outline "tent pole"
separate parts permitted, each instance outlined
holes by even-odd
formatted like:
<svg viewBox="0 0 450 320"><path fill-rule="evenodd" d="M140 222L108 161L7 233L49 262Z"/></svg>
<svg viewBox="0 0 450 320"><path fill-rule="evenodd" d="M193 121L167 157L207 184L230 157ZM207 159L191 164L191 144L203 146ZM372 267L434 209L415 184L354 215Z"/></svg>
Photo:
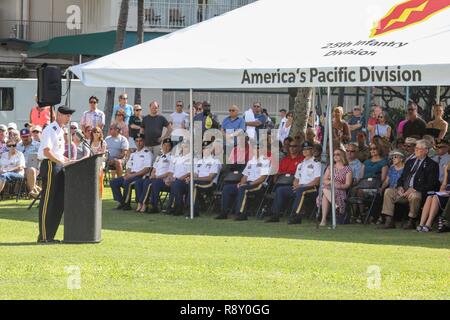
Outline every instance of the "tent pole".
<svg viewBox="0 0 450 320"><path fill-rule="evenodd" d="M406 86L405 102L405 109L407 109L410 97L410 87L408 86Z"/></svg>
<svg viewBox="0 0 450 320"><path fill-rule="evenodd" d="M441 97L441 86L437 86L437 91L436 100L436 104L439 104Z"/></svg>
<svg viewBox="0 0 450 320"><path fill-rule="evenodd" d="M371 104L371 87L366 87L365 108L364 112L365 116L365 128L368 128L368 121L370 116ZM370 143L372 137L370 137L370 132L368 132L367 135L367 142Z"/></svg>
<svg viewBox="0 0 450 320"><path fill-rule="evenodd" d="M191 163L190 172L190 219L194 219L194 123L193 118L194 120L193 111L193 89L190 89L189 95L190 117L190 165Z"/></svg>
<svg viewBox="0 0 450 320"><path fill-rule="evenodd" d="M331 88L328 86L327 103L328 128L329 136L328 134L329 150L329 161L330 161L329 165L331 181L331 199L332 221L332 228L335 229L336 227L336 218L335 195L335 191L334 168L334 163L333 132L332 121Z"/></svg>
<svg viewBox="0 0 450 320"><path fill-rule="evenodd" d="M312 109L313 115L312 113L313 123L313 129L315 130L316 111L316 89L315 87L311 90L313 90L312 99ZM309 118L309 115L308 116Z"/></svg>
<svg viewBox="0 0 450 320"><path fill-rule="evenodd" d="M321 168L320 184L319 189L319 199L323 199L323 186L324 174L327 164L327 140L330 133L329 132L328 120L329 110L326 109L326 123L324 123L324 130L322 144ZM319 226L319 217L321 213L322 208L320 205L317 209L316 222L316 227L318 230ZM319 97L318 95L319 104L320 106L321 94L321 88L319 88ZM323 117L323 112L321 114ZM319 121L319 126L320 124L320 119Z"/></svg>

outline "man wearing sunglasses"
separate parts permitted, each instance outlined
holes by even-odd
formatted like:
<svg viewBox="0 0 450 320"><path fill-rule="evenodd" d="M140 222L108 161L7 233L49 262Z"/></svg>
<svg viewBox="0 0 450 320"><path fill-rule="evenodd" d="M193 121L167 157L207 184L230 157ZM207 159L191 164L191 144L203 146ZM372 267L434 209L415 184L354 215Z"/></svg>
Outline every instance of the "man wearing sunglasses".
<svg viewBox="0 0 450 320"><path fill-rule="evenodd" d="M425 121L421 119L418 115L418 108L417 104L411 101L408 105L407 110L407 117L408 121L404 124L403 131L403 137L405 138L413 136L417 136L421 139L426 133L426 125Z"/></svg>
<svg viewBox="0 0 450 320"><path fill-rule="evenodd" d="M239 109L236 105L232 105L229 109L229 116L224 119L222 123L222 127L221 129L222 133L225 137L226 145L232 145L233 147L237 146L237 137L245 132L245 120L239 116Z"/></svg>
<svg viewBox="0 0 450 320"><path fill-rule="evenodd" d="M351 134L351 141L354 142L357 140L357 133L366 130L365 127L365 119L363 114L362 113L362 107L360 106L355 106L353 109L353 114L348 123Z"/></svg>
<svg viewBox="0 0 450 320"><path fill-rule="evenodd" d="M98 109L98 105L99 99L95 96L91 96L89 99L89 111L85 111L82 116L80 124L81 124L81 129L84 133L85 132L87 127L93 128L98 127L99 127L102 131L105 124L105 116L104 112Z"/></svg>

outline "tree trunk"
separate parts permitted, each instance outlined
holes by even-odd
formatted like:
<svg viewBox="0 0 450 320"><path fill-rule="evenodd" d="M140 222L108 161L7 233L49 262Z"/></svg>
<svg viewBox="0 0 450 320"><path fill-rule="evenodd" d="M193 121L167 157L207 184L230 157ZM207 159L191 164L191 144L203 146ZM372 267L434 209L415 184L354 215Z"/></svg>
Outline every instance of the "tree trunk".
<svg viewBox="0 0 450 320"><path fill-rule="evenodd" d="M290 136L296 138L294 137L301 136L303 139L306 132L309 113L310 113L312 100L312 95L313 91L312 88L298 88L293 107L294 121L292 127L290 131Z"/></svg>
<svg viewBox="0 0 450 320"><path fill-rule="evenodd" d="M137 15L137 44L139 44L143 43L144 39L144 0L138 0ZM137 104L141 105L141 88L135 88L135 93L134 104Z"/></svg>
<svg viewBox="0 0 450 320"><path fill-rule="evenodd" d="M117 28L115 46L114 50L117 51L123 49L126 32L126 28L128 19L129 4L129 0L122 0L121 5ZM107 90L104 112L105 112L105 120L104 135L106 136L109 131L110 121L111 123L114 102L115 96L115 88L110 86Z"/></svg>

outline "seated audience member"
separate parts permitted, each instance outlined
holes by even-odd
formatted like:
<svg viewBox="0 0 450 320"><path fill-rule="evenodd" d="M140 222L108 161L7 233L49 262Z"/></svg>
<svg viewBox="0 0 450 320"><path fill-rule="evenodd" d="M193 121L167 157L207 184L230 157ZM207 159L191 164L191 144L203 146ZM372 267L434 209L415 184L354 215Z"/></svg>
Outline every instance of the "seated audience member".
<svg viewBox="0 0 450 320"><path fill-rule="evenodd" d="M31 132L33 141L40 142L42 133L42 127L38 126L32 126L30 130Z"/></svg>
<svg viewBox="0 0 450 320"><path fill-rule="evenodd" d="M69 135L65 127L64 130L64 136L65 148L64 157L68 158L70 160L76 160L76 154L77 154L76 150L76 146L72 140L71 144L69 148Z"/></svg>
<svg viewBox="0 0 450 320"><path fill-rule="evenodd" d="M348 161L344 150L336 149L333 154L335 164L333 177L331 177L330 167L329 166L325 172L323 183L323 195L322 199L318 199L318 203L322 205L322 218L319 226L326 226L327 216L331 206L331 179L334 179L335 183L335 203L337 211L336 219L338 224L343 224L345 217L345 209L346 205L347 191L352 185L352 170L348 165Z"/></svg>
<svg viewBox="0 0 450 320"><path fill-rule="evenodd" d="M411 101L408 105L407 112L407 119L408 121L404 124L402 137L406 138L417 135L421 139L426 133L426 125L425 121L420 118L418 114L418 108L417 104Z"/></svg>
<svg viewBox="0 0 450 320"><path fill-rule="evenodd" d="M319 163L322 159L321 160L323 149L322 145L317 143L313 145L313 154L314 160L318 161Z"/></svg>
<svg viewBox="0 0 450 320"><path fill-rule="evenodd" d="M252 148L249 143L249 139L246 135L245 140L245 144L243 149L240 145L239 145L233 148L230 153L228 157L227 167L228 171L242 171L245 167L245 166L248 162L253 156L253 152Z"/></svg>
<svg viewBox="0 0 450 320"><path fill-rule="evenodd" d="M366 161L370 156L370 152L369 147L367 144L367 136L365 132L363 131L357 133L357 137L358 149L359 150L358 155L359 160L362 162Z"/></svg>
<svg viewBox="0 0 450 320"><path fill-rule="evenodd" d="M301 223L301 212L305 196L311 193L314 197L317 193L317 187L319 186L321 173L321 163L315 160L313 156L313 145L308 142L304 142L303 146L303 156L306 158L297 166L293 186L281 186L276 189L273 203L271 211L272 215L265 222L279 222L280 214L293 198L294 200L291 210L292 214L288 221L289 224L296 224Z"/></svg>
<svg viewBox="0 0 450 320"><path fill-rule="evenodd" d="M449 162L444 168L445 173L439 191L439 193L429 192L422 210L422 212L419 225L416 230L419 232L428 232L432 231L432 225L438 213L443 210L446 206L450 195L450 186L448 178L449 176Z"/></svg>
<svg viewBox="0 0 450 320"><path fill-rule="evenodd" d="M149 173L152 161L152 155L150 151L144 147L144 134L140 134L135 138L135 142L137 150L131 154L127 164L127 169L125 175L111 180L110 184L112 191L114 200L119 203L117 209L124 210L131 210L131 185L140 179L148 173ZM122 194L121 188L125 191Z"/></svg>
<svg viewBox="0 0 450 320"><path fill-rule="evenodd" d="M428 129L432 129L436 130L437 135L434 136L438 139L444 139L448 129L448 122L447 122L443 119L444 111L445 107L441 104L438 104L433 107L433 110L434 120L427 123L426 128Z"/></svg>
<svg viewBox="0 0 450 320"><path fill-rule="evenodd" d="M138 204L136 211L142 213L147 212L147 203L149 199L152 208L149 213L159 213L160 209L158 204L159 196L161 191L170 191L170 188L166 184L168 178L170 174L170 167L172 159L171 151L172 149L172 142L170 138L167 138L163 141L161 150L162 154L157 157L153 165L153 168L149 176L145 176L140 180L137 181L135 185L136 192L136 196Z"/></svg>
<svg viewBox="0 0 450 320"><path fill-rule="evenodd" d="M168 213L176 216L184 214L185 200L189 190L189 185L191 177L191 169L190 148L189 141L183 141L179 145L180 150L178 154L172 157L172 160L169 169L170 174L168 179L166 179L166 185L170 187L169 206Z"/></svg>
<svg viewBox="0 0 450 320"><path fill-rule="evenodd" d="M391 144L386 138L378 136L374 136L373 139L373 143L379 147L383 155L388 155L391 150L392 146Z"/></svg>
<svg viewBox="0 0 450 320"><path fill-rule="evenodd" d="M127 140L129 137L129 131L128 124L125 120L126 114L124 110L120 109L116 112L115 117L113 124L119 128L120 128L121 132L121 136L122 134Z"/></svg>
<svg viewBox="0 0 450 320"><path fill-rule="evenodd" d="M99 154L106 153L107 151L107 144L105 140L103 138L103 134L102 130L98 127L96 127L92 129L89 141L90 148L93 150L94 154Z"/></svg>
<svg viewBox="0 0 450 320"><path fill-rule="evenodd" d="M238 184L228 184L224 186L222 196L221 213L215 219L226 219L230 208L234 211L237 221L247 220L246 205L248 193L257 192L263 187L263 184L271 173L271 164L269 159L263 155L259 155L259 146L255 144L253 147L254 156L247 164L243 172L243 176L241 180Z"/></svg>
<svg viewBox="0 0 450 320"><path fill-rule="evenodd" d="M305 141L307 141L313 144L319 144L320 142L317 138L316 129L312 128L307 128L305 137Z"/></svg>
<svg viewBox="0 0 450 320"><path fill-rule="evenodd" d="M428 157L429 146L425 140L420 140L416 142L415 153L416 157L406 162L404 170L400 178L397 183L397 188L390 188L386 189L384 194L382 214L386 217L385 225L381 227L386 229L395 228L395 224L393 219L395 203L409 203L409 220L407 225L403 229L415 229L415 220L419 211L422 199L425 199L427 192L436 190L439 182L439 168L438 164Z"/></svg>
<svg viewBox="0 0 450 320"><path fill-rule="evenodd" d="M382 112L378 115L377 120L377 122L374 127L374 133L373 137L378 136L384 138L388 141L390 141L392 134L392 129L387 122L386 116L386 112Z"/></svg>
<svg viewBox="0 0 450 320"><path fill-rule="evenodd" d="M437 232L440 233L446 232L450 232L450 201L447 201L447 203L444 208L442 214L438 216L438 223Z"/></svg>
<svg viewBox="0 0 450 320"><path fill-rule="evenodd" d="M13 139L9 139L6 143L6 147L8 148L8 151L3 153L0 158L0 192L2 192L7 182L14 182L20 179L24 178L25 159L23 153L17 150L17 144L19 143L19 139Z"/></svg>
<svg viewBox="0 0 450 320"><path fill-rule="evenodd" d="M388 169L388 162L384 156L383 151L379 145L372 143L370 146L370 158L364 162L364 172L363 179L373 178L377 178L380 182L384 181L387 175Z"/></svg>
<svg viewBox="0 0 450 320"><path fill-rule="evenodd" d="M439 165L439 180L442 184L446 171L446 167L447 165L450 161L449 146L450 146L448 141L446 140L438 140L436 144L435 149L436 150L435 155L435 156L431 158Z"/></svg>
<svg viewBox="0 0 450 320"><path fill-rule="evenodd" d="M18 130L17 129L13 129L9 128L8 131L8 140L12 140L17 141L18 144L21 141L20 136L20 134Z"/></svg>
<svg viewBox="0 0 450 320"><path fill-rule="evenodd" d="M352 171L353 186L354 185L356 185L362 178L364 174L364 166L362 162L358 159L358 151L359 151L357 143L349 143L351 144L347 145L346 151L347 153L347 157L349 164L348 164Z"/></svg>
<svg viewBox="0 0 450 320"><path fill-rule="evenodd" d="M296 171L298 164L302 162L304 160L304 156L300 153L300 146L296 144L295 145L295 141L292 141L289 146L289 150L287 156L282 159L279 164L279 167L278 174L289 174L294 175Z"/></svg>
<svg viewBox="0 0 450 320"><path fill-rule="evenodd" d="M194 166L194 193L193 197L194 201L194 216L199 216L198 194L206 192L213 190L217 184L221 168L221 162L214 157L214 149L211 141L205 141L203 144L203 157L200 159L195 159ZM188 189L187 199L190 199L190 194ZM190 203L189 200L186 202ZM186 215L189 216L189 213Z"/></svg>
<svg viewBox="0 0 450 320"><path fill-rule="evenodd" d="M27 182L27 186L29 193L31 197L35 198L40 194L41 189L36 183L37 176L39 175L39 170L40 164L37 157L39 147L40 143L32 140L31 135L29 129L21 129L20 133L22 141L18 144L17 149L18 151L22 152L25 158L25 177Z"/></svg>
<svg viewBox="0 0 450 320"><path fill-rule="evenodd" d="M123 167L123 163L126 158L129 147L127 138L126 138L120 134L120 128L113 123L110 128L110 136L106 137L105 141L108 147L109 156L107 160L107 165L111 168L115 170L118 177L122 176Z"/></svg>
<svg viewBox="0 0 450 320"><path fill-rule="evenodd" d="M364 162L364 173L361 180L352 190L352 194L356 193L357 197L364 198L366 193L364 189L378 189L386 178L388 170L388 162L384 156L383 152L380 146L372 143L370 145L370 151L371 157ZM361 223L360 215L364 212L364 207L363 203L358 205L354 205L354 210L356 222Z"/></svg>
<svg viewBox="0 0 450 320"><path fill-rule="evenodd" d="M392 162L392 164L389 168L388 173L381 187L382 193L387 188L396 188L397 184L398 181L403 172L404 168L404 162L405 156L403 152L399 150L394 150L389 153L389 158Z"/></svg>
<svg viewBox="0 0 450 320"><path fill-rule="evenodd" d="M286 137L283 141L282 145L280 145L280 159L284 158L288 153L289 151L289 145L295 140L291 137Z"/></svg>
<svg viewBox="0 0 450 320"><path fill-rule="evenodd" d="M405 150L406 156L405 163L409 160L415 158L415 148L417 140L416 139L412 137L409 137L405 139Z"/></svg>
<svg viewBox="0 0 450 320"><path fill-rule="evenodd" d="M82 131L83 134L87 142L90 138L92 130L92 127L88 126L87 127L86 125Z"/></svg>
<svg viewBox="0 0 450 320"><path fill-rule="evenodd" d="M406 139L401 138L397 138L394 142L393 144L397 150L402 151L406 157L405 140Z"/></svg>
<svg viewBox="0 0 450 320"><path fill-rule="evenodd" d="M78 135L79 135L84 137L83 132L82 134L81 130L76 130L74 134L72 136L72 140L75 145L76 149L75 150L75 160L80 160L86 158L90 156L90 151L88 147L81 141Z"/></svg>
<svg viewBox="0 0 450 320"><path fill-rule="evenodd" d="M7 128L4 124L0 125L0 156L5 152L7 151L6 145L7 137Z"/></svg>
<svg viewBox="0 0 450 320"><path fill-rule="evenodd" d="M436 155L435 146L436 148L436 142L434 137L430 135L424 135L422 139L427 141L430 146L429 157L432 158Z"/></svg>

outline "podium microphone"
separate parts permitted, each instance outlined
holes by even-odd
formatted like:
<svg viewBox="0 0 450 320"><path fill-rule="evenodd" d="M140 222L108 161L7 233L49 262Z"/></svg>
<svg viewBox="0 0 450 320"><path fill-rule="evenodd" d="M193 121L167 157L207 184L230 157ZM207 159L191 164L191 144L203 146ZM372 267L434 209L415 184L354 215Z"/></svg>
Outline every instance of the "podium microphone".
<svg viewBox="0 0 450 320"><path fill-rule="evenodd" d="M94 155L95 153L85 138L81 130L78 129L74 131L75 136L81 141L81 143L89 149L91 153L91 155Z"/></svg>

